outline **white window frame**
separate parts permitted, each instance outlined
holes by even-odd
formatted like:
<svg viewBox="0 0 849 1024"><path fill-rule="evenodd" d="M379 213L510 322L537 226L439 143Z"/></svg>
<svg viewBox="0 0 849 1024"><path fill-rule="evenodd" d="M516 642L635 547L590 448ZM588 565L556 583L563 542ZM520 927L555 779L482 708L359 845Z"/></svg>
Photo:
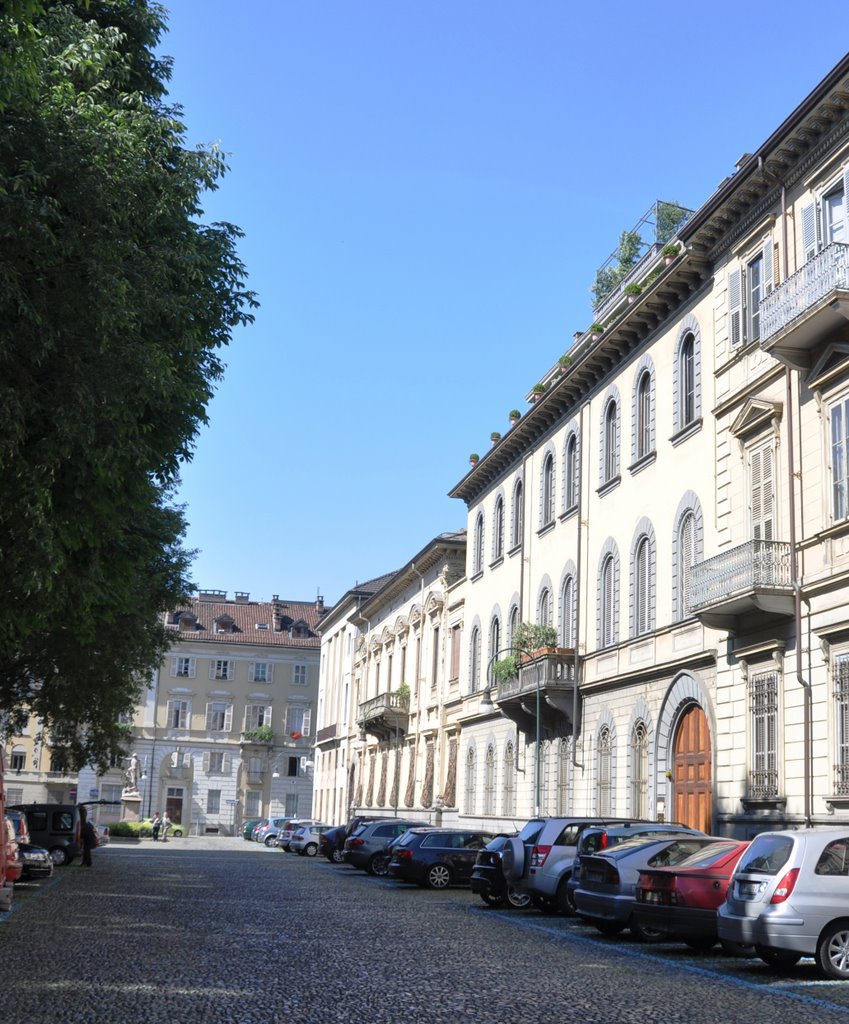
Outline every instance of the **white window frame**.
<svg viewBox="0 0 849 1024"><path fill-rule="evenodd" d="M171 664L171 677L176 678L194 678L196 670L196 660L194 657L180 656L173 656Z"/></svg>
<svg viewBox="0 0 849 1024"><path fill-rule="evenodd" d="M287 735L291 735L296 732L300 732L301 736L305 737L310 735L312 709L304 704L290 703L286 707L285 728ZM300 718L300 724L297 723Z"/></svg>
<svg viewBox="0 0 849 1024"><path fill-rule="evenodd" d="M217 659L211 659L209 667L209 678L216 680L232 680L234 671L234 663L232 659L228 658L221 658Z"/></svg>
<svg viewBox="0 0 849 1024"><path fill-rule="evenodd" d="M207 702L206 709L206 728L208 732L223 733L228 733L232 731L233 703L228 700L212 700Z"/></svg>
<svg viewBox="0 0 849 1024"><path fill-rule="evenodd" d="M250 702L245 706L244 727L245 732L267 726L270 727L272 719L272 706L269 704L254 702Z"/></svg>
<svg viewBox="0 0 849 1024"><path fill-rule="evenodd" d="M274 667L273 663L264 661L252 662L249 667L249 681L254 682L269 683L273 682Z"/></svg>
<svg viewBox="0 0 849 1024"><path fill-rule="evenodd" d="M301 686L308 686L308 667L306 663L298 663L293 665L292 681L292 685Z"/></svg>
<svg viewBox="0 0 849 1024"><path fill-rule="evenodd" d="M844 396L841 400L834 402L829 409L829 421L831 472L831 514L833 522L840 522L849 517L849 396Z"/></svg>
<svg viewBox="0 0 849 1024"><path fill-rule="evenodd" d="M191 703L188 699L182 698L171 698L167 700L166 709L166 729L181 730L186 730L189 726L191 707Z"/></svg>
<svg viewBox="0 0 849 1024"><path fill-rule="evenodd" d="M750 513L750 537L754 540L772 541L776 535L776 515L775 444L773 439L751 446L747 451L747 458L749 478Z"/></svg>

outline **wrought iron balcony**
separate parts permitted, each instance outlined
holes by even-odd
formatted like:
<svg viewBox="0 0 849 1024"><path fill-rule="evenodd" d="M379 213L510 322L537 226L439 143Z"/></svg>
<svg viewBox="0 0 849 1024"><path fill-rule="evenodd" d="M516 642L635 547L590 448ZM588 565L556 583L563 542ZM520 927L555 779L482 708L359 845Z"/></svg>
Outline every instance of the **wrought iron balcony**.
<svg viewBox="0 0 849 1024"><path fill-rule="evenodd" d="M497 682L492 689L492 700L507 716L516 721L523 731L530 733L535 731L538 717L542 728L559 733L571 727L576 698L576 670L574 649L556 648L553 652L541 654L537 657L526 656L519 669L518 675L510 679Z"/></svg>
<svg viewBox="0 0 849 1024"><path fill-rule="evenodd" d="M741 618L788 617L794 614L792 583L790 576L790 545L784 542L760 540L752 540L692 566L688 594L688 610L707 625L717 628L735 630Z"/></svg>
<svg viewBox="0 0 849 1024"><path fill-rule="evenodd" d="M388 739L407 730L409 715L409 694L400 694L396 692L386 692L359 704L358 725L367 732L381 739Z"/></svg>
<svg viewBox="0 0 849 1024"><path fill-rule="evenodd" d="M849 244L832 243L815 256L764 299L760 306L761 348L785 363L797 368L806 369L811 365L811 351L838 328L845 327L849 314Z"/></svg>

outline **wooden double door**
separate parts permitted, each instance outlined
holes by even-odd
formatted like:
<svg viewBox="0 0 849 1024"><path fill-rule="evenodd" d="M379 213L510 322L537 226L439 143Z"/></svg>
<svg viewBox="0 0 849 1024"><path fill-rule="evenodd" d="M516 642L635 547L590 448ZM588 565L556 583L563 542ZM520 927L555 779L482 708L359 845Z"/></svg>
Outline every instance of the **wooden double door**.
<svg viewBox="0 0 849 1024"><path fill-rule="evenodd" d="M684 712L677 726L673 749L673 820L677 822L708 833L712 833L712 781L711 738L707 718L701 707L693 705Z"/></svg>

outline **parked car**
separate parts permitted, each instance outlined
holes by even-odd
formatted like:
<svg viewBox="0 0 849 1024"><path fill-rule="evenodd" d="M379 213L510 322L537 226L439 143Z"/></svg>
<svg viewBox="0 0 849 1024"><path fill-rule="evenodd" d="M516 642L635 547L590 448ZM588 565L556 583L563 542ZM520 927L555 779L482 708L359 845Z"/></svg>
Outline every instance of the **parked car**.
<svg viewBox="0 0 849 1024"><path fill-rule="evenodd" d="M508 882L528 892L534 905L541 909L553 909L558 906L568 910L565 894L565 883L571 873L579 837L586 828L621 822L628 819L608 819L597 817L537 817L527 822L518 835L507 842L502 849L502 870ZM561 883L564 887L558 897L558 887Z"/></svg>
<svg viewBox="0 0 849 1024"><path fill-rule="evenodd" d="M103 806L113 806L120 801L93 800L78 804L42 804L34 803L13 805L11 809L23 811L26 817L32 844L48 849L55 866L71 864L81 852L80 830L81 826L80 807Z"/></svg>
<svg viewBox="0 0 849 1024"><path fill-rule="evenodd" d="M385 874L385 870L380 856L390 841L405 833L412 828L427 825L427 822L396 818L384 818L365 822L358 826L345 842L344 851L345 862L372 875L376 873L376 868Z"/></svg>
<svg viewBox="0 0 849 1024"><path fill-rule="evenodd" d="M241 833L244 840L249 841L252 839L252 834L255 827L263 822L266 819L260 818L250 818L244 820L241 825Z"/></svg>
<svg viewBox="0 0 849 1024"><path fill-rule="evenodd" d="M320 837L320 847L319 852L333 863L344 863L344 843L348 833L346 826L336 826L326 830Z"/></svg>
<svg viewBox="0 0 849 1024"><path fill-rule="evenodd" d="M22 869L21 879L30 880L51 877L55 866L48 850L30 843L22 842L19 844L19 855L21 859Z"/></svg>
<svg viewBox="0 0 849 1024"><path fill-rule="evenodd" d="M728 884L735 867L749 844L745 841L729 840L713 844L694 853L673 867L652 867L641 872L638 880L633 918L639 925L681 940L691 948L708 949L717 942L716 908L725 900Z"/></svg>
<svg viewBox="0 0 849 1024"><path fill-rule="evenodd" d="M304 856L314 857L318 853L320 836L331 827L322 823L314 823L310 825L305 825L296 830L289 841L289 851Z"/></svg>
<svg viewBox="0 0 849 1024"><path fill-rule="evenodd" d="M300 828L315 824L320 824L314 819L291 819L282 827L277 832L275 845L280 849L286 851L290 851L290 841L293 836Z"/></svg>
<svg viewBox="0 0 849 1024"><path fill-rule="evenodd" d="M482 849L477 854L470 881L471 890L478 894L487 905L495 907L507 905L517 909L523 909L531 904L530 894L507 881L502 870L502 852L507 840L514 837L516 833L497 835Z"/></svg>
<svg viewBox="0 0 849 1024"><path fill-rule="evenodd" d="M803 956L814 957L820 972L827 978L849 981L849 903L847 899L849 872L849 828L838 828L767 832L756 836L737 865L727 891L726 900L717 910L717 931L721 941L753 945L758 956L771 966L788 966L794 964Z"/></svg>
<svg viewBox="0 0 849 1024"><path fill-rule="evenodd" d="M139 822L139 834L143 836L148 836L152 835L152 830L153 826L151 817ZM184 827L179 823L172 822L168 832L168 838L178 838L184 835ZM162 834L160 831L160 838L162 838Z"/></svg>
<svg viewBox="0 0 849 1024"><path fill-rule="evenodd" d="M253 840L262 843L267 846L277 846L279 833L288 827L294 819L291 817L275 817L262 819L255 827L252 836Z"/></svg>
<svg viewBox="0 0 849 1024"><path fill-rule="evenodd" d="M605 934L616 934L628 926L633 937L641 941L651 941L660 937L661 933L654 929L645 927L633 918L637 883L641 871L650 867L675 865L700 849L721 840L693 830L683 830L676 835L666 834L659 838L639 837L594 854L580 856L580 884L574 891L577 914Z"/></svg>
<svg viewBox="0 0 849 1024"><path fill-rule="evenodd" d="M469 884L478 852L484 848L494 837L492 832L473 830L424 827L411 829L395 844L392 858L388 866L388 875L400 881L411 882L434 889L443 889L454 884Z"/></svg>
<svg viewBox="0 0 849 1024"><path fill-rule="evenodd" d="M686 827L677 823L665 823L634 821L618 825L589 827L582 832L576 846L576 854L570 871L567 875L563 862L559 866L559 870L565 877L557 881L557 871L551 871L550 876L551 883L557 882L556 895L558 906L564 913L574 914L576 910L574 893L580 884L580 856L608 849L635 838L686 831Z"/></svg>

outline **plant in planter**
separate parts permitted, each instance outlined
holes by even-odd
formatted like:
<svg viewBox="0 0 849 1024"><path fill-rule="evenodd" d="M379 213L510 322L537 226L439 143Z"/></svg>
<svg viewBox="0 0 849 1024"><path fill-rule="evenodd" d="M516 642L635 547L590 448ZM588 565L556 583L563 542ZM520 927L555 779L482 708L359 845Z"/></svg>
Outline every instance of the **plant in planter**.
<svg viewBox="0 0 849 1024"><path fill-rule="evenodd" d="M520 664L520 659L518 655L514 654L495 662L492 666L491 672L494 679L498 682L502 683L514 678L518 675Z"/></svg>
<svg viewBox="0 0 849 1024"><path fill-rule="evenodd" d="M557 630L552 626L535 623L524 622L517 627L513 635L513 646L520 655L527 655L538 650L557 647Z"/></svg>
<svg viewBox="0 0 849 1024"><path fill-rule="evenodd" d="M469 454L469 461L471 466L476 466L479 461L480 457L478 453L474 452Z"/></svg>
<svg viewBox="0 0 849 1024"><path fill-rule="evenodd" d="M244 732L244 739L252 742L261 743L272 743L274 739L274 734L273 729L269 726L261 726L254 729L248 730Z"/></svg>
<svg viewBox="0 0 849 1024"><path fill-rule="evenodd" d="M546 386L541 383L535 384L531 390L531 401L534 402L538 400L546 391Z"/></svg>
<svg viewBox="0 0 849 1024"><path fill-rule="evenodd" d="M642 287L634 281L623 288L624 293L628 298L629 302L633 303L642 292Z"/></svg>
<svg viewBox="0 0 849 1024"><path fill-rule="evenodd" d="M604 330L604 325L598 322L596 322L591 325L590 330L591 335L596 338L602 334Z"/></svg>
<svg viewBox="0 0 849 1024"><path fill-rule="evenodd" d="M406 707L409 703L411 691L409 685L403 682L396 690L395 693L399 699L400 703Z"/></svg>
<svg viewBox="0 0 849 1024"><path fill-rule="evenodd" d="M667 243L661 251L665 263L668 265L672 263L681 250L681 246L676 243Z"/></svg>
<svg viewBox="0 0 849 1024"><path fill-rule="evenodd" d="M558 361L558 365L564 370L570 366L573 362L572 357L568 354L564 354L559 357Z"/></svg>
<svg viewBox="0 0 849 1024"><path fill-rule="evenodd" d="M512 409L509 414L509 419L511 426L515 426L521 417L520 411L516 409Z"/></svg>
<svg viewBox="0 0 849 1024"><path fill-rule="evenodd" d="M502 436L500 432L493 431L490 436L492 443L495 444L500 440Z"/></svg>

